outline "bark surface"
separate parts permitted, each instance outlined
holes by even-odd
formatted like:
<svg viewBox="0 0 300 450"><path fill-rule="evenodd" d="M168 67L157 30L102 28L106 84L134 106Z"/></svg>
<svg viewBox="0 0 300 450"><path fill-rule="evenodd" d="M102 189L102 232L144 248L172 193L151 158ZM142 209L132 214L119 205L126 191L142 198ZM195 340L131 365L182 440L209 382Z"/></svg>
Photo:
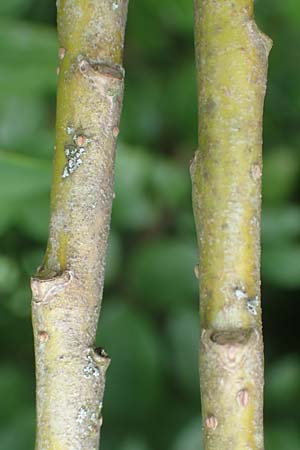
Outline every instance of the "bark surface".
<svg viewBox="0 0 300 450"><path fill-rule="evenodd" d="M36 363L37 397L37 421L36 450L98 450L102 417L101 413L105 382L105 376L110 360L103 349L95 349L94 345L103 289L105 263L113 197L114 162L123 94L124 71L122 67L123 44L127 11L127 0L57 0L58 16L59 52L56 142L51 199L51 218L48 245L43 263L32 280L33 301L32 308Z"/></svg>
<svg viewBox="0 0 300 450"><path fill-rule="evenodd" d="M195 0L195 33L199 113L199 148L191 165L193 204L199 251L199 261L200 311L202 332L200 342L200 375L204 444L205 450L263 450L263 348L260 297L260 224L261 202L262 146L262 121L267 72L267 61L272 42L257 27L254 21L252 0Z"/></svg>

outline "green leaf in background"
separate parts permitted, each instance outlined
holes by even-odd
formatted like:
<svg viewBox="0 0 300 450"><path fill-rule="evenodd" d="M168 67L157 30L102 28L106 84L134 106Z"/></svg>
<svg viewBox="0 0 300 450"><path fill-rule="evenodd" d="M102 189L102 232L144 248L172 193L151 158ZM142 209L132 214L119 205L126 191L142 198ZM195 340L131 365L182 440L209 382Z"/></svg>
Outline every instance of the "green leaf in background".
<svg viewBox="0 0 300 450"><path fill-rule="evenodd" d="M186 206L191 196L191 188L188 169L185 170L183 167L172 163L166 160L161 160L157 159L156 163L153 167L151 175L151 182L153 191L156 197L156 203L161 204L170 208L175 208L179 206Z"/></svg>
<svg viewBox="0 0 300 450"><path fill-rule="evenodd" d="M282 424L278 423L272 427L266 427L265 432L265 446L266 450L299 450L300 446L300 437L299 426L287 425Z"/></svg>
<svg viewBox="0 0 300 450"><path fill-rule="evenodd" d="M201 421L201 417L194 419L191 423L187 424L184 428L180 430L175 440L172 450L203 450L202 444Z"/></svg>
<svg viewBox="0 0 300 450"><path fill-rule="evenodd" d="M107 381L105 396L104 414L107 427L114 427L117 422L119 430L126 430L129 423L137 430L138 424L145 424L152 417L153 411L160 395L161 386L160 375L159 347L155 337L155 333L149 320L132 308L120 301L106 299L103 308L97 338L98 344L105 348L112 360Z"/></svg>
<svg viewBox="0 0 300 450"><path fill-rule="evenodd" d="M34 438L35 426L35 416L33 407L29 407L25 408L23 407L17 414L15 418L8 426L4 428L0 428L0 448L7 450L25 450L34 448L34 444L35 436Z"/></svg>
<svg viewBox="0 0 300 450"><path fill-rule="evenodd" d="M16 212L16 207L17 206L12 203L8 203L4 204L2 202L1 209L5 212L2 214L0 214L0 235L1 237L14 221Z"/></svg>
<svg viewBox="0 0 300 450"><path fill-rule="evenodd" d="M166 27L176 30L178 32L189 32L192 36L193 30L193 4L184 0L179 0L175 2L172 0L164 0L162 3L158 0L146 0L145 3L151 4L151 9L156 12L156 13Z"/></svg>
<svg viewBox="0 0 300 450"><path fill-rule="evenodd" d="M129 437L131 438L126 439L124 443L121 443L118 447L119 450L150 450L146 443L143 439L133 437Z"/></svg>
<svg viewBox="0 0 300 450"><path fill-rule="evenodd" d="M289 199L296 188L298 175L299 175L299 156L292 149L283 147L274 149L264 156L264 166L262 183L263 187L263 194L264 204L268 205L281 203Z"/></svg>
<svg viewBox="0 0 300 450"><path fill-rule="evenodd" d="M176 70L171 66L167 74L166 85L164 92L163 103L165 114L165 119L168 129L173 136L176 137L176 145L184 146L181 150L186 162L186 171L189 172L188 162L192 157L197 145L197 101L196 78L196 73L193 56L193 52L191 47L191 55L187 55L180 63L176 65ZM189 144L189 149L186 148L187 141ZM175 5L177 2L171 2ZM191 148L190 141L192 145Z"/></svg>
<svg viewBox="0 0 300 450"><path fill-rule="evenodd" d="M28 10L32 3L32 0L10 0L8 1L1 1L0 6L0 16L21 16L24 12Z"/></svg>
<svg viewBox="0 0 300 450"><path fill-rule="evenodd" d="M0 82L1 88L0 99L3 100L12 95L25 95L26 98L29 94L42 94L51 92L55 93L56 83L56 75L55 70L57 62L57 37L54 29L27 23L5 20L0 20L0 52L1 56L0 77Z"/></svg>
<svg viewBox="0 0 300 450"><path fill-rule="evenodd" d="M161 22L157 16L157 10L153 8L150 0L150 1L135 2L134 8L129 2L128 21L126 33L127 48L132 50L135 63L131 65L138 75L142 66L151 58L155 59L160 58L167 53L170 48L171 42L171 37L166 34ZM131 77L129 74L127 78Z"/></svg>
<svg viewBox="0 0 300 450"><path fill-rule="evenodd" d="M54 154L54 150L55 134L54 128L47 128L44 126L38 129L34 134L28 134L24 137L25 143L25 147L21 148L20 142L16 147L18 151L35 157L39 159L44 159L48 160L52 162ZM47 125L52 126L52 121Z"/></svg>
<svg viewBox="0 0 300 450"><path fill-rule="evenodd" d="M275 0L274 2L279 14L282 18L286 20L290 27L292 24L295 28L295 29L299 31L300 14L300 10L297 4L298 3L293 0L285 0L284 2L280 0Z"/></svg>
<svg viewBox="0 0 300 450"><path fill-rule="evenodd" d="M109 238L107 260L105 272L105 286L109 286L114 282L119 270L121 262L122 250L121 246L121 242L118 234L111 230Z"/></svg>
<svg viewBox="0 0 300 450"><path fill-rule="evenodd" d="M262 241L263 245L262 258L262 266L263 276L265 280L277 286L281 286L290 289L294 289L300 286L300 247L298 242L300 235L300 207L289 205L285 207L264 208L262 216Z"/></svg>
<svg viewBox="0 0 300 450"><path fill-rule="evenodd" d="M0 288L1 300L4 300L6 294L11 293L17 286L19 279L20 275L20 271L17 264L13 259L9 257L4 255L0 255Z"/></svg>
<svg viewBox="0 0 300 450"><path fill-rule="evenodd" d="M300 244L286 244L272 248L270 247L265 248L262 254L262 266L263 276L265 280L271 283L275 286L281 286L290 289L296 288L300 286Z"/></svg>
<svg viewBox="0 0 300 450"><path fill-rule="evenodd" d="M264 248L272 247L276 247L284 242L289 242L293 241L300 236L300 206L288 205L287 206L274 208L264 208L262 212L262 240Z"/></svg>
<svg viewBox="0 0 300 450"><path fill-rule="evenodd" d="M0 113L0 144L2 148L15 150L21 147L26 147L27 138L34 136L36 140L35 134L41 127L43 123L43 118L46 116L45 105L41 98L29 96L24 98L11 95L3 104ZM19 120L15 119L19 116Z"/></svg>
<svg viewBox="0 0 300 450"><path fill-rule="evenodd" d="M181 216L177 217L176 224L177 231L180 236L190 236L190 237L195 239L195 247L196 245L196 239L195 224L192 209L188 209L184 210L181 210L180 215Z"/></svg>
<svg viewBox="0 0 300 450"><path fill-rule="evenodd" d="M29 402L33 400L32 396L33 390L30 386L30 381L27 376L17 365L9 364L2 364L0 366L0 393L2 406L0 410L0 426L12 422L17 416L19 410L25 409ZM0 445L0 448L6 449L5 446Z"/></svg>
<svg viewBox="0 0 300 450"><path fill-rule="evenodd" d="M157 310L173 311L177 309L194 309L194 306L198 304L198 284L195 278L194 271L194 267L197 262L197 252L196 247L193 242L168 239L157 239L145 244L140 245L134 252L133 250L129 260L128 285L132 294L137 301L145 304L149 308Z"/></svg>
<svg viewBox="0 0 300 450"><path fill-rule="evenodd" d="M43 248L37 248L39 249L34 249L27 251L23 254L21 259L22 265L23 268L26 273L27 277L31 277L34 273L37 268L41 263L43 258L44 250Z"/></svg>
<svg viewBox="0 0 300 450"><path fill-rule="evenodd" d="M44 243L46 242L48 236L50 215L50 193L46 193L42 194L32 195L30 201L26 202L25 207L20 207L20 219L18 222L18 227L30 238L36 241Z"/></svg>
<svg viewBox="0 0 300 450"><path fill-rule="evenodd" d="M52 159L53 155L54 139L54 130L52 121L49 121L48 112L43 98L39 96L16 96L12 94L4 101L2 101L2 105L0 113L0 148L29 155L35 156L39 159L44 158Z"/></svg>
<svg viewBox="0 0 300 450"><path fill-rule="evenodd" d="M114 204L112 221L118 228L128 230L142 229L150 227L158 220L158 206L154 204L151 198L149 188L152 167L153 163L150 155L145 153L145 151L139 148L132 149L125 146L119 146L117 155L115 183L116 197Z"/></svg>
<svg viewBox="0 0 300 450"><path fill-rule="evenodd" d="M143 73L137 77L129 73L126 79L126 87L124 99L124 107L121 122L121 137L125 142L129 142L138 145L141 141L145 144L150 145L158 139L163 127L164 117L162 109L157 106L161 104L165 94L161 85L161 81L151 67L141 69ZM151 32L151 38L153 42L153 29Z"/></svg>
<svg viewBox="0 0 300 450"><path fill-rule="evenodd" d="M7 226L11 223L16 223L21 216L22 209L27 207L27 203L37 194L48 193L50 188L51 176L51 164L47 161L43 161L20 154L9 152L0 151L0 203L2 212L6 217L6 222L3 227ZM0 221L0 230L1 228L1 219Z"/></svg>
<svg viewBox="0 0 300 450"><path fill-rule="evenodd" d="M21 200L37 193L48 192L50 187L51 179L51 163L11 152L0 151L0 203Z"/></svg>
<svg viewBox="0 0 300 450"><path fill-rule="evenodd" d="M178 314L174 315L168 319L167 328L167 333L170 344L170 350L168 353L171 357L169 362L172 368L171 373L174 374L181 387L195 399L200 399L199 384L198 355L199 331L199 321L198 312L193 313L189 311L185 311Z"/></svg>
<svg viewBox="0 0 300 450"><path fill-rule="evenodd" d="M5 306L10 310L10 312L14 315L19 318L26 318L26 320L29 320L31 316L31 301L32 295L30 287L29 280L26 278L26 282L21 284L15 292L11 296Z"/></svg>
<svg viewBox="0 0 300 450"><path fill-rule="evenodd" d="M266 407L269 414L275 415L284 421L290 412L298 424L300 420L299 404L300 400L300 359L299 355L287 355L287 356L275 362L266 372L266 383L265 387L266 401Z"/></svg>
<svg viewBox="0 0 300 450"><path fill-rule="evenodd" d="M9 261L7 257L0 256L0 293L5 290L1 288L1 278L2 276L4 287L11 286L9 290L10 295L1 295L1 298L3 306L18 318L29 318L31 314L31 293L29 280L42 260L43 252L40 248L39 250L31 250L22 254L21 263L24 272L23 272L22 276L19 267L13 259Z"/></svg>

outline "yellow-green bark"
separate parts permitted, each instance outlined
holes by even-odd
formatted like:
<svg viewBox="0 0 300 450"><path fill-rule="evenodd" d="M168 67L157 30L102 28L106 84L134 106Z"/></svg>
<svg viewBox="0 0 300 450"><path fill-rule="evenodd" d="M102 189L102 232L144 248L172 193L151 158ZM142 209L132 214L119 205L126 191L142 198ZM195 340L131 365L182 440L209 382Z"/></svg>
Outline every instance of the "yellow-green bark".
<svg viewBox="0 0 300 450"><path fill-rule="evenodd" d="M204 443L205 450L263 450L263 350L260 297L260 229L262 150L262 125L263 107L266 85L268 55L271 45L270 39L258 30L253 17L253 0L195 0L195 33L199 113L199 147L191 166L194 212L199 250L199 270L201 333L200 346L200 374Z"/></svg>
<svg viewBox="0 0 300 450"><path fill-rule="evenodd" d="M101 413L105 381L105 373L110 360L102 349L94 349L94 344L103 288L105 262L113 197L113 182L115 151L123 94L123 78L122 57L127 8L127 0L57 0L58 18L59 52L56 139L51 200L51 218L48 244L44 261L32 280L33 301L32 307L36 362L37 394L37 427L36 450L98 450L100 430L102 419Z"/></svg>

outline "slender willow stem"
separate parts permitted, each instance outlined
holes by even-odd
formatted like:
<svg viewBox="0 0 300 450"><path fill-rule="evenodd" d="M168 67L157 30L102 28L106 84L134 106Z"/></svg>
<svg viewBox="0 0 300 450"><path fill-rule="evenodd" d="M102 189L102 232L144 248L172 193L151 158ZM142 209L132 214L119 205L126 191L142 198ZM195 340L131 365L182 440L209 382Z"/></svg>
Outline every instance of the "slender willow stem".
<svg viewBox="0 0 300 450"><path fill-rule="evenodd" d="M48 245L43 264L32 279L33 302L32 307L36 362L37 394L37 423L36 450L97 450L102 420L101 412L104 390L106 370L110 360L103 349L93 349L103 289L105 262L113 197L114 160L123 93L123 76L122 59L125 24L127 13L127 0L58 0L59 68L56 129L57 133L51 201L51 218Z"/></svg>
<svg viewBox="0 0 300 450"><path fill-rule="evenodd" d="M202 332L200 342L200 370L204 444L205 450L263 450L263 345L261 325L260 288L260 231L262 150L262 121L267 71L267 60L271 45L269 38L259 31L254 21L252 0L195 0L195 33L199 111L199 147L191 166L194 212L199 250L200 315Z"/></svg>

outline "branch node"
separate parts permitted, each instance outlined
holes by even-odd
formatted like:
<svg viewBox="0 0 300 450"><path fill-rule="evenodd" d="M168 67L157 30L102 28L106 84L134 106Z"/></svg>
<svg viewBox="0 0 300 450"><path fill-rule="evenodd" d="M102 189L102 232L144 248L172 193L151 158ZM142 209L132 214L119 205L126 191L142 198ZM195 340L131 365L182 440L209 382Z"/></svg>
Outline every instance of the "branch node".
<svg viewBox="0 0 300 450"><path fill-rule="evenodd" d="M205 348L206 353L209 353L217 358L221 367L232 373L239 367L242 367L247 357L258 343L259 339L259 332L254 328L234 328L236 329L224 330L203 330L201 337L202 342Z"/></svg>
<svg viewBox="0 0 300 450"><path fill-rule="evenodd" d="M255 37L254 38L256 42L261 44L265 50L266 58L268 57L269 53L271 50L273 43L272 39L260 30L255 21L252 17L248 23L248 30L249 28L251 35Z"/></svg>
<svg viewBox="0 0 300 450"><path fill-rule="evenodd" d="M37 303L43 303L49 300L63 290L64 290L67 285L72 281L73 277L73 273L66 269L63 273L52 278L46 279L35 277L31 277L31 288L33 296L33 302Z"/></svg>
<svg viewBox="0 0 300 450"><path fill-rule="evenodd" d="M91 377L99 378L101 372L105 373L108 368L110 363L110 359L109 357L103 348L100 347L95 349L89 348L87 355L87 364L83 370L85 378L93 378Z"/></svg>
<svg viewBox="0 0 300 450"><path fill-rule="evenodd" d="M99 77L99 76L104 78L111 79L119 81L123 81L125 72L122 66L112 64L108 62L102 61L90 61L87 59L80 56L78 57L79 65L79 69L83 76L89 78Z"/></svg>
<svg viewBox="0 0 300 450"><path fill-rule="evenodd" d="M109 356L106 352L102 347L98 347L93 350L92 351L93 358L95 362L106 369L109 367L111 360Z"/></svg>
<svg viewBox="0 0 300 450"><path fill-rule="evenodd" d="M221 330L213 331L210 336L211 341L216 344L221 345L246 345L250 338L253 332L253 328L236 328L238 329Z"/></svg>

